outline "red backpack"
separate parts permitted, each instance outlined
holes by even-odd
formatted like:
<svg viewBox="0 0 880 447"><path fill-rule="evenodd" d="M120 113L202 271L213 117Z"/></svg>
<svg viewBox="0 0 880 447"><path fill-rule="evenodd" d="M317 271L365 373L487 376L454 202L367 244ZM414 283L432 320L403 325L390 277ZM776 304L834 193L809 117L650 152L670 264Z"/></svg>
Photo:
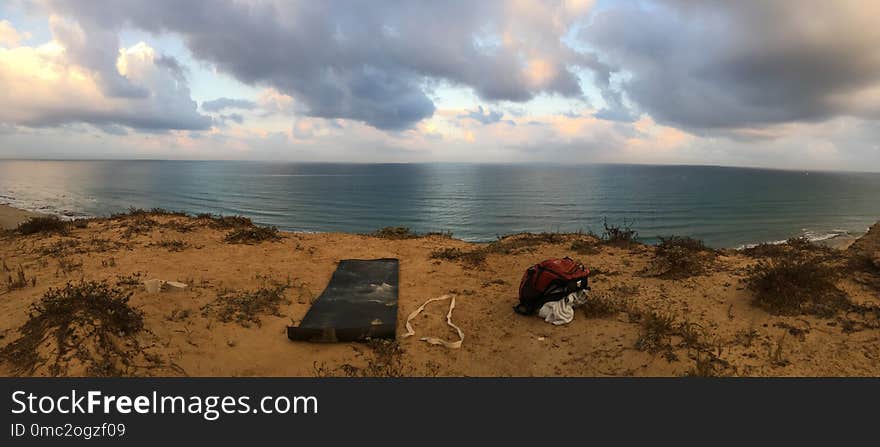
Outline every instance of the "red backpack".
<svg viewBox="0 0 880 447"><path fill-rule="evenodd" d="M532 314L547 302L558 300L575 291L589 289L588 282L589 270L584 265L566 257L561 259L548 259L527 269L522 278L519 289L519 304L513 308L518 313L524 315Z"/></svg>

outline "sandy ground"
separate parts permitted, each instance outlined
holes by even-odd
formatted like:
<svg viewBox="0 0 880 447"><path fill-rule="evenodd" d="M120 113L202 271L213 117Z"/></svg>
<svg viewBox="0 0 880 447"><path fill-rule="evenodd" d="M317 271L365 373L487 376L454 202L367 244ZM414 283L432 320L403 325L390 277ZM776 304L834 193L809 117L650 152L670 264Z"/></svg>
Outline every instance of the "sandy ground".
<svg viewBox="0 0 880 447"><path fill-rule="evenodd" d="M37 213L26 211L0 204L0 230L11 229L15 228L18 224L31 217L40 215Z"/></svg>
<svg viewBox="0 0 880 447"><path fill-rule="evenodd" d="M444 321L448 303L433 303L413 322L418 336L399 340L399 355L390 374L457 376L679 376L698 371L700 362L709 359L716 374L746 376L880 376L880 329L845 331L839 318L773 316L751 304L751 295L741 281L754 259L726 250L706 274L677 281L644 274L651 268L655 248L638 244L628 248L600 246L595 254L579 254L570 248L574 235L553 243L535 243L504 253L490 253L483 265L471 266L458 261L431 259L432 252L446 248L475 249L478 245L440 236L395 240L348 234L282 234L281 241L244 245L223 242L228 230L215 229L186 217L158 216L158 226L125 238L126 219L96 219L66 235L17 235L9 231L0 237L0 265L14 272L19 266L36 285L8 291L0 287L0 347L12 342L29 316L29 309L48 289L83 279L106 280L113 284L126 275L181 281L190 285L187 291L148 295L142 287L134 287L130 305L144 313L146 331L139 336L142 351L166 367L131 369L132 375L248 376L291 376L342 375L353 368L363 371L376 359L375 347L359 343L317 344L288 341L285 327L297 324L323 289L340 259L400 258L399 336L406 316L427 299L450 293L458 297L453 319L467 337L459 350L425 344L417 337L427 335L456 339ZM592 278L593 296L629 303L635 310L660 312L699 331L699 349L676 334L667 339L668 348L653 352L642 345L645 326L625 310L593 319L578 311L572 323L555 327L535 317L523 317L512 312L521 275L528 266L546 258L564 256L577 258L596 271ZM278 315L260 315L261 324L246 327L234 322L224 323L203 310L224 290L253 290L272 281L291 283ZM844 277L839 285L855 302L880 304L880 290ZM32 374L84 375L86 370L73 364L59 371L37 370ZM8 359L0 357L0 375L17 373ZM163 241L182 241L181 252L157 244ZM868 236L880 243L880 226Z"/></svg>

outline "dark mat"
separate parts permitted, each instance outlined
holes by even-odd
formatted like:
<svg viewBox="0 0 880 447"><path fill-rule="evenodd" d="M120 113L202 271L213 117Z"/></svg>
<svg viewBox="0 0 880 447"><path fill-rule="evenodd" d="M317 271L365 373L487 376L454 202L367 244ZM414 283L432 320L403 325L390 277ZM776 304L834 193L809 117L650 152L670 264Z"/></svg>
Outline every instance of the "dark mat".
<svg viewBox="0 0 880 447"><path fill-rule="evenodd" d="M367 338L395 338L397 318L399 262L397 259L378 259L374 260L341 260L326 288L314 303L298 327L288 327L288 337L292 340L326 342L361 341Z"/></svg>

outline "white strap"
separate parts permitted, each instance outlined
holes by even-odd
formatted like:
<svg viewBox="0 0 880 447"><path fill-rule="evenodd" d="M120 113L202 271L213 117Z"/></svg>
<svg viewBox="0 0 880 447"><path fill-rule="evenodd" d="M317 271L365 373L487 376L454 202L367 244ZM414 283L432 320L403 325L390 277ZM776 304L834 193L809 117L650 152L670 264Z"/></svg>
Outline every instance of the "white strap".
<svg viewBox="0 0 880 447"><path fill-rule="evenodd" d="M421 340L433 345L442 345L446 347L455 349L460 348L464 338L464 334L462 330L452 322L452 314L455 307L455 295L445 295L435 298L429 299L407 317L405 325L407 332L400 337L405 338L416 334L410 323L413 318L423 311L427 304L436 301L451 299L450 306L446 317L448 325L456 330L460 339L454 342L450 342L434 337L422 337Z"/></svg>

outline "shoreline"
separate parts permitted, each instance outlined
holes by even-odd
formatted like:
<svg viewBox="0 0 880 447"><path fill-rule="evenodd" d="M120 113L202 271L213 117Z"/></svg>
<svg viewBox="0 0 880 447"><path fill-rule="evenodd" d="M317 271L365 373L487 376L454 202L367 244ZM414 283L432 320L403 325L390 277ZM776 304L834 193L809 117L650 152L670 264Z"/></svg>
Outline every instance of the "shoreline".
<svg viewBox="0 0 880 447"><path fill-rule="evenodd" d="M69 216L31 211L9 205L0 204L0 230L9 230L14 229L21 223L32 217L56 215L63 220L90 219L101 219L106 218L110 216L83 216L73 218ZM839 250L845 250L861 237L867 233L867 229L856 233L845 232L837 233L830 237L822 237L818 239L813 239L803 234L788 237L806 237L816 244ZM782 240L753 242L732 247L712 247L718 249L730 249L738 251L763 244L777 245L785 243L787 239ZM306 231L300 231L278 230L285 233L294 234L351 234L355 235L361 233ZM478 244L491 243L494 239L482 241L475 241L459 239L452 235L455 239L470 243ZM195 215L187 211L179 211L191 215ZM516 235L515 232L504 236ZM124 213L128 210L121 210L120 213ZM683 237L688 237L688 235L677 235ZM645 245L655 245L649 243Z"/></svg>
<svg viewBox="0 0 880 447"><path fill-rule="evenodd" d="M29 211L6 205L0 204L0 230L9 230L14 229L21 223L32 217L46 216L46 214Z"/></svg>

